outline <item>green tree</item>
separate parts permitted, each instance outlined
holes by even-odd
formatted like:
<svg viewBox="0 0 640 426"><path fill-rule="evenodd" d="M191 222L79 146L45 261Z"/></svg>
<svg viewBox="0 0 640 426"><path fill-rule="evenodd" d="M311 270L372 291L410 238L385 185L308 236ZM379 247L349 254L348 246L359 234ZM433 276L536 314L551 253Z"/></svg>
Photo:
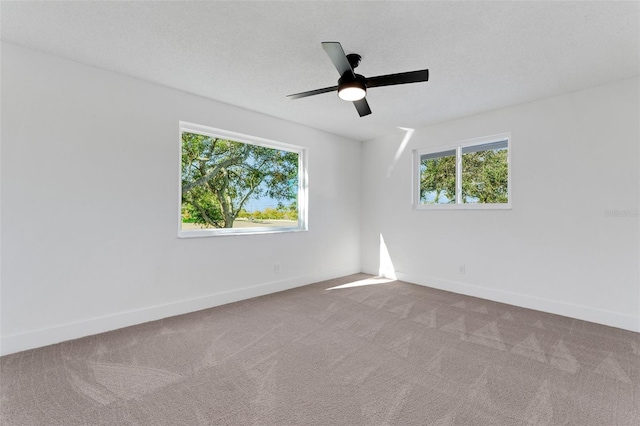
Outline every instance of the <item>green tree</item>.
<svg viewBox="0 0 640 426"><path fill-rule="evenodd" d="M461 197L463 203L508 203L508 151L504 149L476 151L462 154L462 192ZM456 155L450 155L435 158L428 158L421 161L420 168L420 197L423 202L430 204L456 203Z"/></svg>
<svg viewBox="0 0 640 426"><path fill-rule="evenodd" d="M445 199L447 203L455 203L456 177L456 160L455 155L446 156L426 159L421 161L421 167L420 198L430 204L441 204Z"/></svg>
<svg viewBox="0 0 640 426"><path fill-rule="evenodd" d="M251 199L264 196L283 201L291 201L297 199L298 154L292 152L253 145L225 139L191 133L182 132L182 203L183 221L189 221L217 228L232 228L234 221L241 213L245 204Z"/></svg>
<svg viewBox="0 0 640 426"><path fill-rule="evenodd" d="M487 150L462 154L462 197L463 203L508 203L508 153L506 149L501 149L497 150Z"/></svg>

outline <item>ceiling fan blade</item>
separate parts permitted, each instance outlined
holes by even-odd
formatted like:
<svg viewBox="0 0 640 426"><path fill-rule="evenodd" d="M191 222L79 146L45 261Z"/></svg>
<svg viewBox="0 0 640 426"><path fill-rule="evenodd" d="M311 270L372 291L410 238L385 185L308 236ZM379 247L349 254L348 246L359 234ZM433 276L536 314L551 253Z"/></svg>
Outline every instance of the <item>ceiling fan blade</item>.
<svg viewBox="0 0 640 426"><path fill-rule="evenodd" d="M378 76L365 79L366 88L385 86L421 82L428 81L429 73L428 69L423 70L419 70L408 72Z"/></svg>
<svg viewBox="0 0 640 426"><path fill-rule="evenodd" d="M347 72L354 76L353 70L340 43L338 42L321 42L322 46L325 51L333 63L341 77Z"/></svg>
<svg viewBox="0 0 640 426"><path fill-rule="evenodd" d="M370 108L366 99L367 98L363 98L361 99L353 102L361 118L362 117L371 114L372 112Z"/></svg>
<svg viewBox="0 0 640 426"><path fill-rule="evenodd" d="M287 95L287 98L292 99L297 99L306 97L334 91L338 90L338 86L333 86L331 87L327 87L325 88L308 91L295 94Z"/></svg>

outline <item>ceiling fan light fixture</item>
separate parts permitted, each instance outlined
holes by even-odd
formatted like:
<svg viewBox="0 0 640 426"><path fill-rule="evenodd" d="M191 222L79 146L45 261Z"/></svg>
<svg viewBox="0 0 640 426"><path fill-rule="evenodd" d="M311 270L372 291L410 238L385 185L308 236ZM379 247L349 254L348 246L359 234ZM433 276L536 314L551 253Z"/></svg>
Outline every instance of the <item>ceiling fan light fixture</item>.
<svg viewBox="0 0 640 426"><path fill-rule="evenodd" d="M357 78L361 76L356 76L356 79L351 81L343 81L343 79L339 82L338 95L341 99L348 101L355 101L363 99L366 95L366 86L362 80L364 78Z"/></svg>
<svg viewBox="0 0 640 426"><path fill-rule="evenodd" d="M348 101L356 101L364 98L366 94L366 89L364 85L360 85L356 82L352 85L350 85L339 88L338 92L338 96L342 99Z"/></svg>

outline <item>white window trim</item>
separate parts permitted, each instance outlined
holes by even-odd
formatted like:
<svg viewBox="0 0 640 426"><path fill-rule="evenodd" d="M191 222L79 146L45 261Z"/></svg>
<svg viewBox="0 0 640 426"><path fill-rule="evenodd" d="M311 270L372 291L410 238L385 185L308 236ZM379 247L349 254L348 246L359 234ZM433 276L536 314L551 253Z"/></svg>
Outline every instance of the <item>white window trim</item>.
<svg viewBox="0 0 640 426"><path fill-rule="evenodd" d="M512 181L511 158L512 153L511 132L498 134L465 140L428 149L413 150L412 193L412 202L414 210L499 210L512 209ZM493 142L503 141L506 140L508 148L507 152L508 170L508 203L484 203L466 204L462 203L462 176L461 159L462 149L467 147L481 145ZM420 170L421 156L428 154L432 154L452 150L456 151L456 204L420 204Z"/></svg>
<svg viewBox="0 0 640 426"><path fill-rule="evenodd" d="M267 139L182 121L180 120L178 138L178 220L178 238L190 238L239 235L271 234L280 233L303 232L308 230L308 204L307 149L291 144L269 140ZM292 227L268 227L199 229L185 231L181 229L182 223L182 176L181 172L182 144L182 132L195 133L218 138L223 138L254 145L297 153L298 157L298 226Z"/></svg>

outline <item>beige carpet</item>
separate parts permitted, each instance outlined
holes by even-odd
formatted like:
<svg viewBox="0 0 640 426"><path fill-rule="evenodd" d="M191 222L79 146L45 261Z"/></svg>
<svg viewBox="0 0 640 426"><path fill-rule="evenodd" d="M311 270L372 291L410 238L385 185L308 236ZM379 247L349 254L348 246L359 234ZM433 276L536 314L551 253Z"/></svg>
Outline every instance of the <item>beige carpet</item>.
<svg viewBox="0 0 640 426"><path fill-rule="evenodd" d="M241 302L12 355L1 357L1 425L500 425L640 425L640 334L400 282L331 288L358 281L360 285L376 281L365 275L355 275Z"/></svg>

